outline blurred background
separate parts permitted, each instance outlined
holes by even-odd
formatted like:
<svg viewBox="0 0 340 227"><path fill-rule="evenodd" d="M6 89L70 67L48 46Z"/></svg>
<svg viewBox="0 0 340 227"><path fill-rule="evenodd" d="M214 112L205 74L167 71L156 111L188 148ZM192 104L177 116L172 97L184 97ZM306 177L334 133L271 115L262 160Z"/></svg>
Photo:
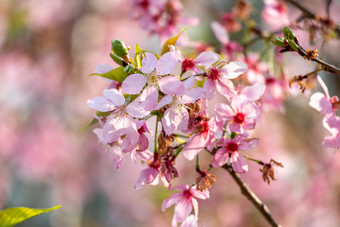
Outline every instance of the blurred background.
<svg viewBox="0 0 340 227"><path fill-rule="evenodd" d="M100 77L88 76L98 64L106 63L116 67L110 58L110 40L119 38L132 47L138 42L143 49L159 52L161 45L159 37L149 35L130 16L130 8L126 0L0 0L0 208L24 206L34 208L45 208L61 204L62 209L33 218L17 226L64 226L68 227L113 226L170 226L174 208L161 213L161 202L172 194L162 186L147 186L141 191L134 191L134 185L143 166L127 159L119 171L115 170L110 155L104 152L91 128L80 132L92 119L94 111L86 106L86 102L89 98L100 96L109 83ZM276 171L277 180L268 185L262 179L258 164L249 163L249 172L241 176L268 206L272 213L283 226L340 226L340 179L338 175L340 168L340 153L322 148L321 143L326 133L323 127L321 115L309 106L308 92L304 95L298 94L288 97L284 103L284 111L269 111L262 115L254 136L260 138L260 145L248 154L267 162L272 158L282 163L285 167ZM268 226L263 218L247 199L242 196L236 184L224 170L214 170L217 180L210 192L212 197L206 201L199 201L199 226ZM219 20L222 13L230 11L235 1L211 0L185 0L183 14L190 17L198 17L202 24L188 29L186 33L191 40L219 45L210 28L212 20ZM288 53L284 59L287 76L311 72L310 66L301 58ZM174 180L173 185L182 183L191 184L196 177L194 161L188 162L179 157L177 165L181 180ZM331 63L340 66L338 55L340 49L339 40L330 40L324 47L322 57ZM339 95L339 76L322 74L330 88L331 95ZM253 5L252 18L265 28L260 22L263 1L249 0ZM309 1L302 1L315 11L322 9L326 1ZM340 1L333 1L331 15L338 16ZM267 48L262 41L253 46L255 51ZM307 33L297 33L302 42ZM206 162L207 166L211 158L207 153ZM298 14L291 10L290 15L294 16ZM230 39L239 39L237 34Z"/></svg>

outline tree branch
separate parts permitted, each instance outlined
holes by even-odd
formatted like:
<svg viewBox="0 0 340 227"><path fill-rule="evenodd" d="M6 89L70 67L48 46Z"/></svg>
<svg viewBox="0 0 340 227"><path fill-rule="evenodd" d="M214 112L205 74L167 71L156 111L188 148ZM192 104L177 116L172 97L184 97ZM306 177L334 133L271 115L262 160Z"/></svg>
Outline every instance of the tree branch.
<svg viewBox="0 0 340 227"><path fill-rule="evenodd" d="M281 227L271 214L270 210L269 209L257 196L249 187L246 183L244 183L238 174L233 170L231 165L227 163L220 168L222 168L228 171L228 172L232 177L238 185L240 189L242 194L251 202L272 227ZM206 150L209 154L213 155L215 154L217 149L213 149L212 153L206 149Z"/></svg>
<svg viewBox="0 0 340 227"><path fill-rule="evenodd" d="M321 67L322 70L327 72L334 73L340 75L340 68L337 67L333 65L328 63L317 57L314 58L310 60L318 63L324 67ZM300 46L299 45L297 53L299 53L299 55L305 58L306 56L306 51Z"/></svg>
<svg viewBox="0 0 340 227"><path fill-rule="evenodd" d="M267 221L270 225L274 227L278 227L280 226L277 222L273 217L267 206L258 198L254 192L250 189L248 185L244 183L237 173L233 170L231 165L229 164L225 164L222 168L228 171L228 172L239 186L242 194L252 203Z"/></svg>
<svg viewBox="0 0 340 227"><path fill-rule="evenodd" d="M295 0L284 0L287 2L291 4L300 10L305 16L305 17L313 19L321 23L325 26L327 26L330 24L326 24L329 22L323 20L319 20L317 14L316 14L309 9L307 8L299 2ZM339 38L340 35L340 28L337 24L334 30ZM329 5L331 4L331 1L328 1L327 6L329 9ZM328 14L328 19L330 19L329 16ZM328 12L329 14L329 11Z"/></svg>

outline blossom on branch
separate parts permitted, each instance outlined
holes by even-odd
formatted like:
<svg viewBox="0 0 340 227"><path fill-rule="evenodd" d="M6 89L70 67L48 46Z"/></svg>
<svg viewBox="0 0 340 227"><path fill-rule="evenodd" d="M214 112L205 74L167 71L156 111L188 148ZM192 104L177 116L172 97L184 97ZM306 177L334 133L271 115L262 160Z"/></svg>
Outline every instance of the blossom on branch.
<svg viewBox="0 0 340 227"><path fill-rule="evenodd" d="M191 186L190 188L188 185L179 185L172 188L170 190L176 189L183 192L179 193L176 193L172 195L167 199L163 201L162 207L162 211L163 211L173 205L175 205L175 210L173 220L173 225L177 222L183 222L190 214L193 208L194 208L195 216L196 218L198 214L198 203L196 199L196 198L205 200L209 198L209 191L200 191Z"/></svg>

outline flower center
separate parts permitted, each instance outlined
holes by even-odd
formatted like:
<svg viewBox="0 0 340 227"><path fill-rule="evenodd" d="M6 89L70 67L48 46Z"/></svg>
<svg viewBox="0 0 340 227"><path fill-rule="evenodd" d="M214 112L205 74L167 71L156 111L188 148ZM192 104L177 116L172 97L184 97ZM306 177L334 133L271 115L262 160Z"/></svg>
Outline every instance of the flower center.
<svg viewBox="0 0 340 227"><path fill-rule="evenodd" d="M203 120L202 120L198 123L197 127L198 131L203 132L208 132L209 130L208 122Z"/></svg>
<svg viewBox="0 0 340 227"><path fill-rule="evenodd" d="M242 113L237 113L234 117L234 119L233 119L235 123L242 124L243 123L245 119L245 115Z"/></svg>
<svg viewBox="0 0 340 227"><path fill-rule="evenodd" d="M207 75L208 77L209 78L213 80L217 80L220 76L219 70L215 68L211 68L210 71L211 72Z"/></svg>
<svg viewBox="0 0 340 227"><path fill-rule="evenodd" d="M186 58L182 63L181 69L182 67L182 72L187 72L185 71L189 70L193 69L194 65L195 65L193 61L189 59Z"/></svg>
<svg viewBox="0 0 340 227"><path fill-rule="evenodd" d="M148 9L149 4L149 0L142 0L139 4L141 7L146 9L147 7Z"/></svg>
<svg viewBox="0 0 340 227"><path fill-rule="evenodd" d="M234 152L238 151L238 144L234 143L235 142L231 142L229 143L228 143L226 147L228 151Z"/></svg>
<svg viewBox="0 0 340 227"><path fill-rule="evenodd" d="M154 71L149 74L144 75L147 77L147 84L153 86L157 85L159 81L159 77L156 73L155 71Z"/></svg>

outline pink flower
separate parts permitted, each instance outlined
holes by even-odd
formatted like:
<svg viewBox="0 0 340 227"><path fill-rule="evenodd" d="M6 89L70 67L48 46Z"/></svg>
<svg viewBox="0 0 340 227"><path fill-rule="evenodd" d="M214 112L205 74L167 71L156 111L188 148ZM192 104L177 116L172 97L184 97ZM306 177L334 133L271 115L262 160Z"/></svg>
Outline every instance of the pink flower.
<svg viewBox="0 0 340 227"><path fill-rule="evenodd" d="M323 94L319 92L317 92L312 95L310 99L309 105L326 116L335 116L335 112L338 108L339 100L337 96L330 97L328 89L326 85L321 78L321 77L317 76L318 80L326 95Z"/></svg>
<svg viewBox="0 0 340 227"><path fill-rule="evenodd" d="M228 32L225 29L220 23L214 21L214 22L211 23L211 27L218 41L223 45L222 49L222 53L226 54L226 57L227 55L229 59L227 60L232 60L234 59L233 55L238 52L242 52L243 51L243 47L238 43L236 42L230 41Z"/></svg>
<svg viewBox="0 0 340 227"><path fill-rule="evenodd" d="M199 217L195 217L194 215L189 215L182 223L180 227L198 227L198 222L197 224L198 218Z"/></svg>
<svg viewBox="0 0 340 227"><path fill-rule="evenodd" d="M264 109L270 109L283 111L284 107L282 103L285 97L286 89L287 91L287 86L288 82L284 79L280 79L273 77L267 77L265 80L266 89L261 99L261 105L262 105Z"/></svg>
<svg viewBox="0 0 340 227"><path fill-rule="evenodd" d="M247 139L247 136L240 134L239 134L232 139L228 138L221 138L217 143L218 146L222 146L223 147L218 149L213 157L212 164L214 168L222 166L226 163L227 163L229 157L230 157L230 161L235 172L242 173L246 172L248 171L248 167L246 161L246 160L239 152L239 150L249 150L253 149L257 146L258 142L258 139Z"/></svg>
<svg viewBox="0 0 340 227"><path fill-rule="evenodd" d="M284 1L278 0L264 0L264 5L262 13L262 17L263 21L273 29L277 29L289 24L288 9Z"/></svg>
<svg viewBox="0 0 340 227"><path fill-rule="evenodd" d="M157 185L159 182L159 178L160 178L164 186L168 188L170 187L170 181L172 178L169 174L168 172L163 173L161 168L161 164L159 160L158 159L158 155L156 154L153 161L149 164L149 168L147 168L141 171L138 179L135 185L135 190L141 190L145 184L153 185ZM169 163L172 168L172 164L170 161Z"/></svg>
<svg viewBox="0 0 340 227"><path fill-rule="evenodd" d="M160 175L160 172L158 168L154 166L150 166L150 167L145 169L140 172L140 175L135 185L135 190L141 190L145 184L152 185L157 185L159 182L159 177L160 177L165 187L170 187L170 185L168 181L166 180L164 176Z"/></svg>
<svg viewBox="0 0 340 227"><path fill-rule="evenodd" d="M144 89L143 93L135 100L130 104L132 109L136 111L135 115L140 118L147 116L155 107L157 103L158 99L158 92L157 88L158 86L163 93L168 94L177 94L182 92L185 90L180 80L173 76L163 76L166 75L171 74L178 62L178 58L176 52L170 52L166 53L159 59L153 54L146 52L144 57L142 61L142 66L140 70L145 75L139 74L133 74L128 77L123 81L122 86L122 92L130 94L138 94ZM145 85L147 85L145 89Z"/></svg>
<svg viewBox="0 0 340 227"><path fill-rule="evenodd" d="M166 135L170 135L176 130L187 130L188 123L189 119L189 116L186 104L193 103L201 97L202 92L202 88L194 88L186 91L184 95L180 95L183 91L177 95L168 95L163 98L158 104L155 109L158 109L166 105L169 105L169 108L165 111L163 116L162 121L163 128L166 134Z"/></svg>
<svg viewBox="0 0 340 227"><path fill-rule="evenodd" d="M193 160L198 153L204 148L207 147L209 150L213 148L214 144L213 122L213 119L212 119L208 121L209 122L203 120L198 124L200 125L195 127L200 128L193 136L191 136L185 145L182 152L183 152L184 157L189 160Z"/></svg>
<svg viewBox="0 0 340 227"><path fill-rule="evenodd" d="M198 74L203 73L203 70L198 66L204 67L208 67L219 60L220 60L220 56L216 53L211 51L206 51L202 52L194 59L184 58L179 50L174 50L176 53L178 57L179 62L181 62L181 67L182 73L186 73L185 72L190 70L194 74Z"/></svg>
<svg viewBox="0 0 340 227"><path fill-rule="evenodd" d="M121 148L122 141L120 138L116 141L113 143L106 143L103 137L103 129L99 128L97 128L92 131L97 135L97 136L100 143L101 143L104 150L104 151L109 153L112 157L113 162L116 169L118 170L121 166L124 160L124 155Z"/></svg>
<svg viewBox="0 0 340 227"><path fill-rule="evenodd" d="M171 197L165 200L164 201L162 205L162 211L164 211L171 206L175 204L175 209L174 213L173 222L183 222L190 214L192 212L192 208L194 208L195 213L195 217L197 217L198 213L198 203L196 199L197 198L205 200L205 199L209 198L209 192L207 191L202 191L197 190L193 187L189 187L188 185L179 185L170 189L171 190L176 189L182 191L181 193L176 193L172 195L171 196Z"/></svg>
<svg viewBox="0 0 340 227"><path fill-rule="evenodd" d="M323 123L324 126L332 135L333 136L325 137L322 143L323 146L336 149L337 150L339 150L340 148L340 117L336 116L330 116L330 118L324 118Z"/></svg>
<svg viewBox="0 0 340 227"><path fill-rule="evenodd" d="M197 25L199 22L199 20L195 18L185 18L181 16L183 6L179 0L166 1L154 0L130 0L131 10L131 16L135 19L139 21L139 25L144 29L148 31L152 34L156 34L160 35L161 39L171 36L175 32L177 32L177 24Z"/></svg>
<svg viewBox="0 0 340 227"><path fill-rule="evenodd" d="M248 66L248 70L246 73L247 78L250 83L252 84L258 82L264 82L265 78L264 79L264 75L268 70L268 68L267 63L263 62L260 61L260 57L259 54L255 53L252 52L247 55L244 60L245 64Z"/></svg>
<svg viewBox="0 0 340 227"><path fill-rule="evenodd" d="M239 95L241 94L246 96L249 101L255 101L259 100L264 93L266 88L265 84L262 82L257 82L253 84L252 85L237 89Z"/></svg>
<svg viewBox="0 0 340 227"><path fill-rule="evenodd" d="M240 30L241 29L241 25L236 18L235 11L233 11L229 13L222 13L220 19L220 20L224 27L228 32L236 32Z"/></svg>
<svg viewBox="0 0 340 227"><path fill-rule="evenodd" d="M247 71L247 67L244 63L240 62L231 62L227 64L226 64L221 67L215 67L209 68L205 74L208 78L205 83L203 87L203 91L206 98L210 99L214 97L216 90L220 93L228 98L235 95L236 93L234 86L230 79L234 79L236 78L241 74Z"/></svg>
<svg viewBox="0 0 340 227"><path fill-rule="evenodd" d="M254 103L249 101L246 96L242 95L238 95L233 98L231 102L231 106L225 104L219 103L215 107L218 119L224 122L228 120L229 127L232 132L240 133L245 130L249 130L254 129L257 118L259 114L259 110L260 106L259 106Z"/></svg>
<svg viewBox="0 0 340 227"><path fill-rule="evenodd" d="M136 112L131 110L131 107L125 105L125 99L123 95L113 88L108 90L104 90L103 97L96 97L91 99L87 101L88 106L94 109L99 111L106 112L110 111L112 113L105 119L105 123L103 127L103 142L107 144L113 143L122 138L122 145L121 143L122 152L130 152L136 148L138 141L139 137L139 133L137 132L136 121L132 119L129 113L135 114Z"/></svg>

